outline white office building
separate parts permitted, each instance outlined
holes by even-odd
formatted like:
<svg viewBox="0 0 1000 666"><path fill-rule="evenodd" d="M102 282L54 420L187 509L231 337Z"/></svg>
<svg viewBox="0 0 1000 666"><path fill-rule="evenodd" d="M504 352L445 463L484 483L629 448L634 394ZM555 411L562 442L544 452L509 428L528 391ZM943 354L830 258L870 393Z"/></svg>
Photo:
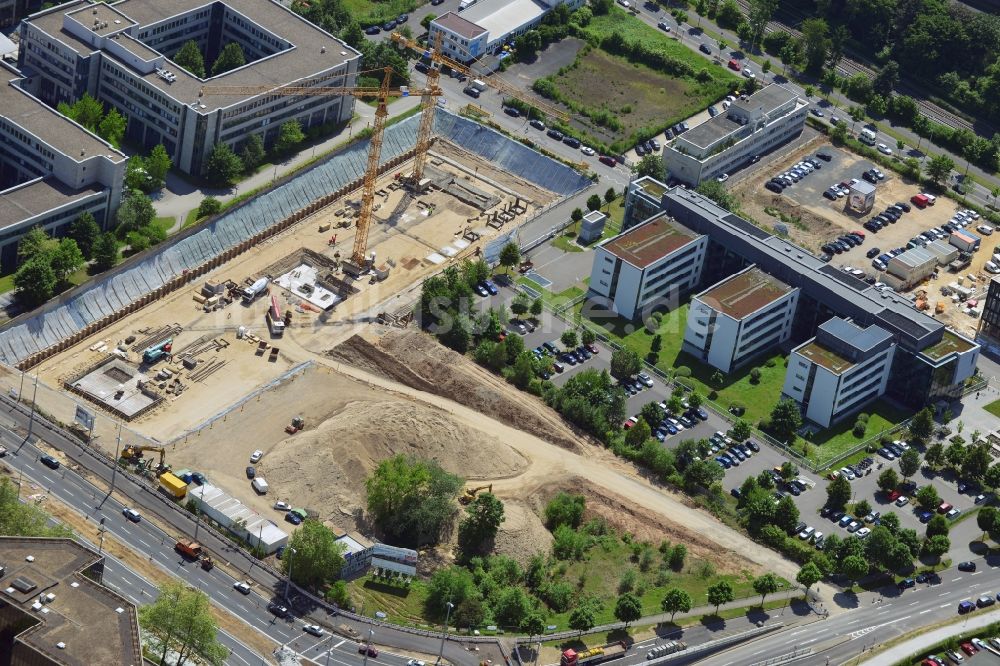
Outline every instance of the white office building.
<svg viewBox="0 0 1000 666"><path fill-rule="evenodd" d="M614 237L606 240L596 247L589 287L588 298L627 319L647 318L656 307L671 309L677 306L679 295L690 290L699 283L708 241L706 236L696 234L672 221L666 215L662 214Z"/></svg>
<svg viewBox="0 0 1000 666"><path fill-rule="evenodd" d="M565 3L573 11L584 4L584 0L479 0L468 4L464 1L458 12L447 12L430 23L428 34L428 44L436 44L437 33L442 33L442 52L453 59L467 63L487 55L497 54L505 44L512 43L515 38L538 26L544 16L554 7Z"/></svg>
<svg viewBox="0 0 1000 666"><path fill-rule="evenodd" d="M820 325L815 337L794 349L790 356L782 395L798 402L805 419L826 428L841 418L854 414L883 395L886 390L896 346L890 333L875 324L862 329L849 320L835 317Z"/></svg>
<svg viewBox="0 0 1000 666"><path fill-rule="evenodd" d="M722 113L682 134L667 145L663 152L664 163L670 177L694 186L725 173L730 173L759 155L766 153L801 133L807 114L808 103L791 90L778 84L770 84L746 98L734 102Z"/></svg>
<svg viewBox="0 0 1000 666"><path fill-rule="evenodd" d="M36 225L55 237L65 235L71 223L84 212L90 213L102 228L110 227L121 197L127 157L105 141L45 105L41 101L19 88L17 74L3 65L0 71L8 80L0 84L0 270L7 274L17 269L17 246L22 236Z"/></svg>
<svg viewBox="0 0 1000 666"><path fill-rule="evenodd" d="M332 87L354 86L360 53L273 0L123 0L114 4L77 0L31 15L21 23L18 67L25 77L21 86L51 106L81 98L85 92L119 111L128 118L126 141L148 149L162 142L179 170L200 175L213 148L221 141L239 153L251 133L259 136L268 148L276 141L282 123L294 119L305 129L344 123L353 116L353 96L319 95L278 95L268 92L283 86ZM205 59L206 78L198 78L171 61L189 39L196 42ZM211 64L229 42L241 46L247 64L212 77ZM211 93L215 86L234 86L242 88L225 94Z"/></svg>
<svg viewBox="0 0 1000 666"><path fill-rule="evenodd" d="M799 292L756 267L752 266L715 284L692 299L685 329L682 349L726 373L788 340L791 334Z"/></svg>

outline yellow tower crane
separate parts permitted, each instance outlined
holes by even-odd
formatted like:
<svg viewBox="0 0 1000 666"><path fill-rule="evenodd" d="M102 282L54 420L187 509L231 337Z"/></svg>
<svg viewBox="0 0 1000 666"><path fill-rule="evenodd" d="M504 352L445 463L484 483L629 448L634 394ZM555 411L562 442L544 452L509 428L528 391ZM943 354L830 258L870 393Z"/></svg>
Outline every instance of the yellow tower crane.
<svg viewBox="0 0 1000 666"><path fill-rule="evenodd" d="M202 87L200 95L225 95L236 96L259 95L286 96L352 96L358 98L375 97L378 101L372 132L362 191L362 204L356 227L356 235L351 260L356 266L362 266L366 259L368 237L374 205L375 190L385 125L388 114L387 105L389 97L420 95L424 99L432 99L443 94L437 86L414 90L407 87L390 88L393 71L389 66L383 69L383 78L380 87L352 86L347 87L273 86L229 86L223 85Z"/></svg>

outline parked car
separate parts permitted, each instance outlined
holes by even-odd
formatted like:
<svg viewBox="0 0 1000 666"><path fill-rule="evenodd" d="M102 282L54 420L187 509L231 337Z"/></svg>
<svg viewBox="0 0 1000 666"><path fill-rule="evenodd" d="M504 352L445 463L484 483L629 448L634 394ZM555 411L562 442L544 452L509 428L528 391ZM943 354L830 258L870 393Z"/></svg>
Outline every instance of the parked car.
<svg viewBox="0 0 1000 666"><path fill-rule="evenodd" d="M60 462L55 458L50 455L46 454L40 457L40 462L47 467L54 470L60 468Z"/></svg>
<svg viewBox="0 0 1000 666"><path fill-rule="evenodd" d="M977 566L975 562L969 561L963 561L958 564L957 567L958 570L964 572L975 572Z"/></svg>
<svg viewBox="0 0 1000 666"><path fill-rule="evenodd" d="M713 54L711 48L707 45L703 43L699 45L699 50L704 53L709 55Z"/></svg>

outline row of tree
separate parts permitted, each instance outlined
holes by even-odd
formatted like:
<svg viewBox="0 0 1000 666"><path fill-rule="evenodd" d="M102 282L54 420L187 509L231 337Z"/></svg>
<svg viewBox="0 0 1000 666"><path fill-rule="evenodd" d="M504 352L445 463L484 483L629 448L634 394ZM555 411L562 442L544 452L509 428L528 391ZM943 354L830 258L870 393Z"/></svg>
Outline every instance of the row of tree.
<svg viewBox="0 0 1000 666"><path fill-rule="evenodd" d="M207 73L204 56L195 40L187 40L173 58L174 62L196 77L204 79ZM213 63L211 69L211 76L217 76L246 64L246 58L243 50L238 42L228 42L223 48Z"/></svg>

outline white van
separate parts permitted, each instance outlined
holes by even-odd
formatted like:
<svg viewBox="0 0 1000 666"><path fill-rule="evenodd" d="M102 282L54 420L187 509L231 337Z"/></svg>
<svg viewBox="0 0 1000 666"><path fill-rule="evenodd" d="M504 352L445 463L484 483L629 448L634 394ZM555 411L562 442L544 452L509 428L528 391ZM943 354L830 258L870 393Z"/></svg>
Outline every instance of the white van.
<svg viewBox="0 0 1000 666"><path fill-rule="evenodd" d="M872 146L876 144L876 135L871 129L865 128L860 132L859 137L859 141L864 144Z"/></svg>
<svg viewBox="0 0 1000 666"><path fill-rule="evenodd" d="M267 481L262 477L258 476L252 480L252 484L251 484L253 488L257 493L262 495L267 494L269 487Z"/></svg>

